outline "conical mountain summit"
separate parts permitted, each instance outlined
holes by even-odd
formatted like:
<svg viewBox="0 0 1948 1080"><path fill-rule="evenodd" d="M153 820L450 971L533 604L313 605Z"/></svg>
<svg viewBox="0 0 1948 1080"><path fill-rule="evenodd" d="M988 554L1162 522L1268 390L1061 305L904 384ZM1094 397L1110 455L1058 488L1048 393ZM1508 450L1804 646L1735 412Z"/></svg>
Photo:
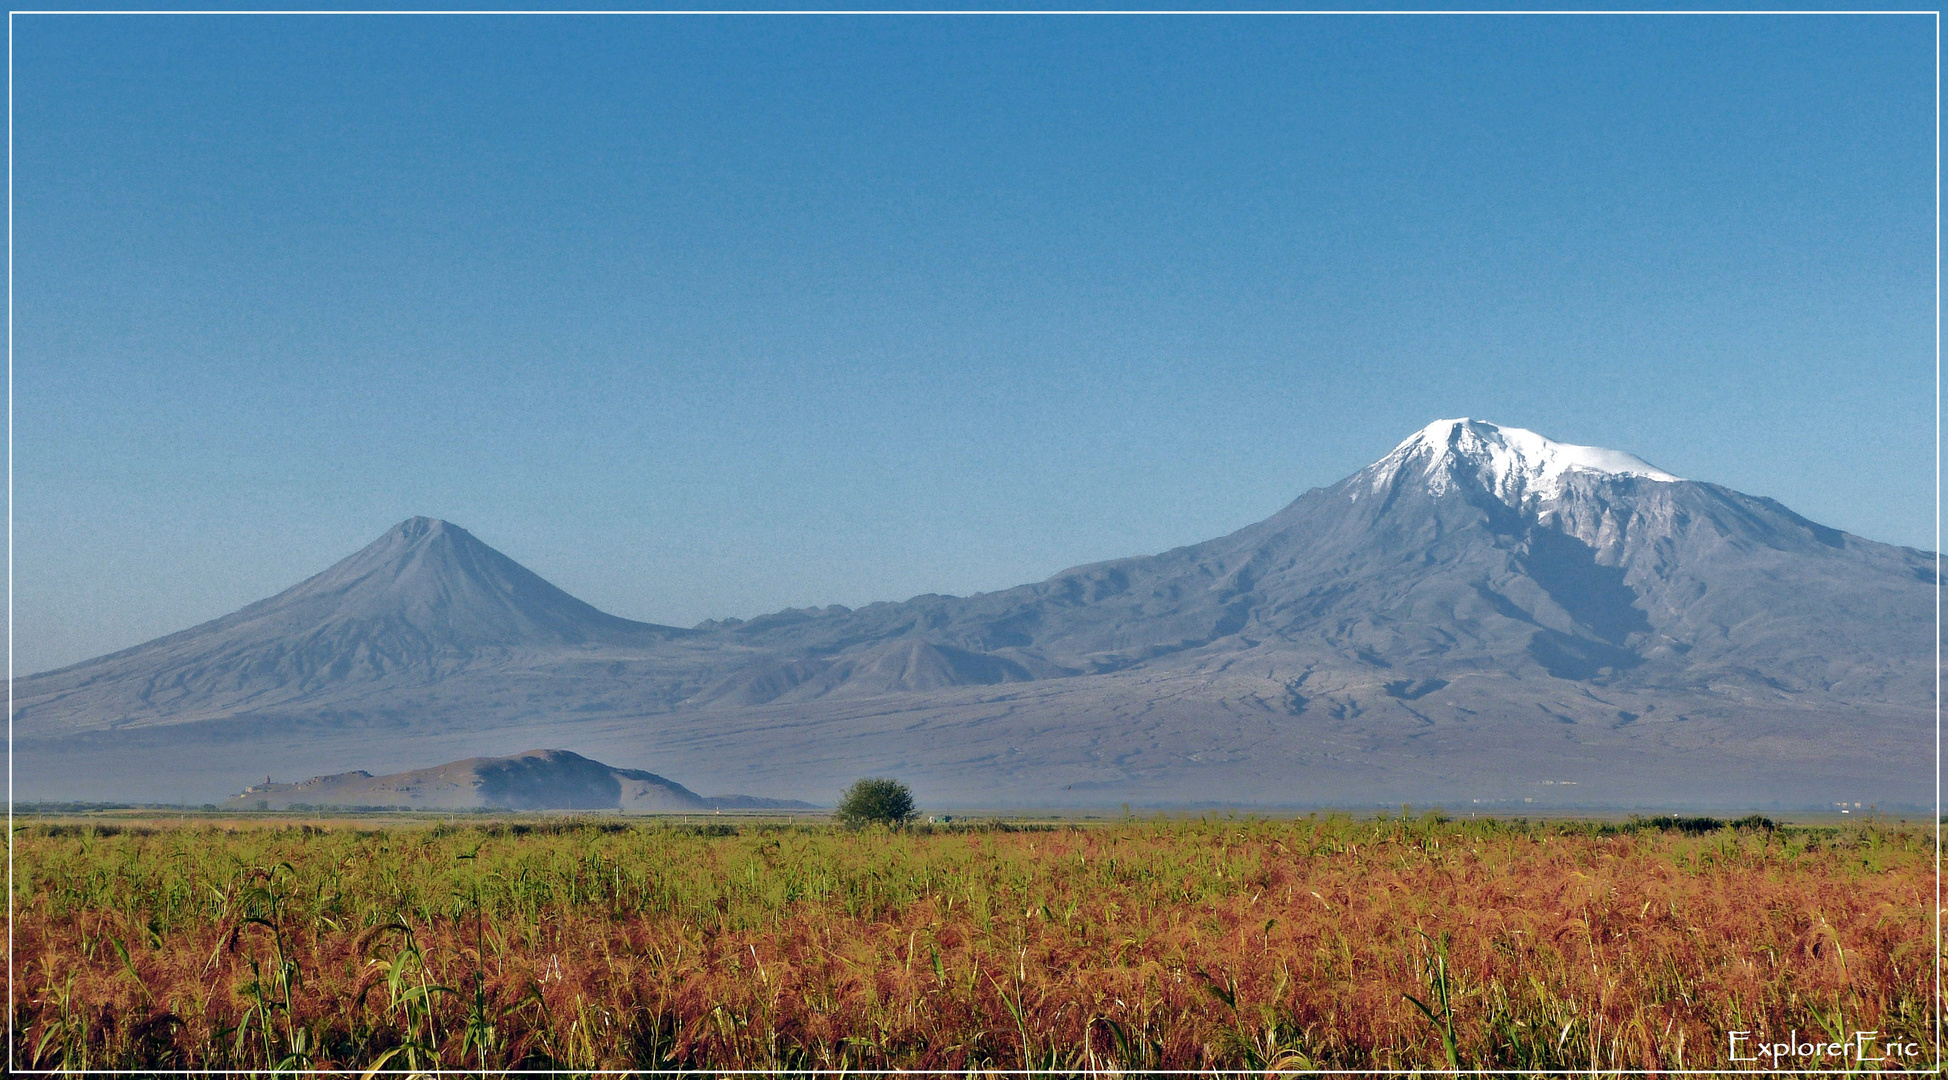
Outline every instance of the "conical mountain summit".
<svg viewBox="0 0 1948 1080"><path fill-rule="evenodd" d="M322 573L218 623L281 631L343 626L414 641L421 650L464 650L513 646L645 643L673 630L610 616L562 591L456 525L428 517L414 517L394 526L370 545Z"/></svg>
<svg viewBox="0 0 1948 1080"><path fill-rule="evenodd" d="M1230 535L1168 552L1077 567L1038 583L987 594L799 611L680 630L623 620L589 608L451 524L416 517L320 575L227 617L122 653L16 682L16 729L48 764L48 797L72 797L128 754L132 741L212 777L261 779L265 756L289 758L294 774L444 760L553 742L730 787L809 798L865 772L892 771L971 804L1224 800L1284 804L1574 797L1602 805L1815 800L1869 791L1884 801L1920 800L1926 776L1907 762L1931 723L1934 555L1861 539L1808 521L1775 502L1670 474L1629 453L1551 441L1531 431L1462 418L1429 424L1370 466Z"/></svg>
<svg viewBox="0 0 1948 1080"><path fill-rule="evenodd" d="M646 647L683 631L612 617L569 595L450 522L419 516L399 523L362 550L291 588L218 619L142 645L16 683L17 716L31 721L34 712L18 703L26 687L69 685L83 690L80 701L64 693L65 710L87 725L92 721L119 728L156 722L208 719L351 694L363 697L395 686L432 684L481 663L578 646Z"/></svg>

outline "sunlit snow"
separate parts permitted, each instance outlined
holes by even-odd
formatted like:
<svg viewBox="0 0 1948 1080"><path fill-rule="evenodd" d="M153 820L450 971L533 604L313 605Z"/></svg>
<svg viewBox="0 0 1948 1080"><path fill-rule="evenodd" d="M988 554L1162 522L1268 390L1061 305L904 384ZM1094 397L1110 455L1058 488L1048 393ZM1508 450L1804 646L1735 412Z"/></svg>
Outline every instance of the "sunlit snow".
<svg viewBox="0 0 1948 1080"><path fill-rule="evenodd" d="M1463 418L1438 420L1410 436L1371 468L1373 492L1383 490L1405 469L1418 462L1433 494L1447 494L1458 476L1471 477L1504 501L1517 506L1528 500L1550 501L1560 493L1565 476L1574 471L1641 477L1659 481L1678 481L1677 477L1623 451L1557 442L1529 430Z"/></svg>

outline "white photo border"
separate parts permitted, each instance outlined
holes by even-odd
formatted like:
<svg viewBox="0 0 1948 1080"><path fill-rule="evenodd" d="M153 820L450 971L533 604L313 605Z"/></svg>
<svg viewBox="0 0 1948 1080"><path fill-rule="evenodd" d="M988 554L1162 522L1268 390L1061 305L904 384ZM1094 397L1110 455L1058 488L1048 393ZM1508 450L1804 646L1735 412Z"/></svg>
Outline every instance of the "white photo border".
<svg viewBox="0 0 1948 1080"><path fill-rule="evenodd" d="M627 19L654 16L735 16L887 18L891 16L985 18L1052 16L1139 18L1358 16L1556 16L1908 16L1934 18L1934 1019L1934 1073L1942 1072L1942 664L1942 290L1940 89L1940 14L1939 10L1819 8L1552 8L1543 11L1512 8L1283 8L1193 8L1090 10L1086 8L844 8L716 10L709 8L560 8L485 8L462 10L319 8L170 10L43 8L8 11L6 22L6 534L6 822L6 1044L6 1067L10 1076L50 1076L59 1070L20 1068L14 1059L14 20L20 16L496 16L614 16ZM1039 1076L1037 1068L986 1068L951 1072L937 1068L812 1068L791 1073L819 1076ZM1619 1068L1594 1071L1613 1076L1757 1076L1805 1074L1804 1068ZM677 1076L695 1071L648 1068L507 1068L500 1076L554 1076L566 1071L587 1076ZM207 1076L207 1068L91 1068L98 1076ZM320 1074L477 1076L479 1070L444 1068L367 1071L348 1068ZM1427 1068L1335 1068L1343 1076L1421 1076ZM1523 1076L1585 1076L1589 1068L1498 1068L1497 1073ZM778 1076L772 1068L712 1068L714 1076ZM1197 1076L1242 1070L1154 1069L1148 1076ZM233 1070L253 1077L270 1070ZM1300 1076L1274 1070L1265 1076Z"/></svg>

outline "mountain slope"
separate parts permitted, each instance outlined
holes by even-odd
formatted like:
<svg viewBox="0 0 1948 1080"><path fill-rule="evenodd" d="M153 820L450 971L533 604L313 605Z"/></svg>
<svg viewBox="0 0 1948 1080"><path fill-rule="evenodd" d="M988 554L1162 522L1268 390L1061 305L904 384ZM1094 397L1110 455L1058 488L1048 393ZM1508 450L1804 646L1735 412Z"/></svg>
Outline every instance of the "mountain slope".
<svg viewBox="0 0 1948 1080"><path fill-rule="evenodd" d="M24 720L57 715L82 725L103 719L118 727L167 720L199 719L429 683L536 655L599 655L605 650L638 651L686 632L609 616L557 588L453 524L420 516L400 523L365 548L309 580L220 619L123 651L24 680L15 693L32 689L36 704L19 711Z"/></svg>
<svg viewBox="0 0 1948 1080"><path fill-rule="evenodd" d="M228 745L343 762L372 738L427 756L541 737L662 761L715 784L818 797L864 771L897 770L963 802L1177 800L1208 791L1242 802L1513 796L1571 765L1581 797L1695 802L1701 793L1837 790L1919 801L1926 784L1912 747L1931 721L1934 555L1864 540L1812 523L1771 501L1676 477L1636 457L1472 420L1442 420L1415 433L1374 464L1230 535L1156 555L1076 567L1041 582L988 594L800 611L679 630L618 620L581 605L453 526L417 518L314 580L202 628L16 684L17 732L73 783L96 783L136 746L188 759Z"/></svg>
<svg viewBox="0 0 1948 1080"><path fill-rule="evenodd" d="M1700 686L1722 678L1918 701L1927 697L1933 556L1864 540L1813 524L1774 503L1713 485L1681 481L1625 454L1548 443L1538 435L1471 421L1443 421L1413 436L1380 462L1331 487L1311 491L1271 518L1222 538L1158 555L1079 567L1035 585L964 599L932 597L779 624L764 619L730 628L730 638L807 658L841 655L865 642L916 637L1006 659L1040 675L1114 671L1223 641L1252 642L1373 667L1460 666L1647 686ZM1623 472L1577 462L1576 455L1621 466ZM779 694L806 696L795 682Z"/></svg>

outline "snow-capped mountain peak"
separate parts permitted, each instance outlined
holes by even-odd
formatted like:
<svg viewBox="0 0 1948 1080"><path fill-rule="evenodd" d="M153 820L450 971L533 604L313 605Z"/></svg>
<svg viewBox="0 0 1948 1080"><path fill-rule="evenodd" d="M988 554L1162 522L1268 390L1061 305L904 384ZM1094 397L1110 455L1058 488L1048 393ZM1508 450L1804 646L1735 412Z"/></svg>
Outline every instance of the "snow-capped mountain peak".
<svg viewBox="0 0 1948 1080"><path fill-rule="evenodd" d="M1472 480L1512 506L1553 499L1560 493L1565 476L1576 471L1640 477L1658 481L1677 481L1681 479L1623 451L1557 442L1530 430L1461 418L1437 420L1412 435L1370 468L1372 492L1382 491L1406 470L1418 470L1435 496L1445 494L1459 481Z"/></svg>

